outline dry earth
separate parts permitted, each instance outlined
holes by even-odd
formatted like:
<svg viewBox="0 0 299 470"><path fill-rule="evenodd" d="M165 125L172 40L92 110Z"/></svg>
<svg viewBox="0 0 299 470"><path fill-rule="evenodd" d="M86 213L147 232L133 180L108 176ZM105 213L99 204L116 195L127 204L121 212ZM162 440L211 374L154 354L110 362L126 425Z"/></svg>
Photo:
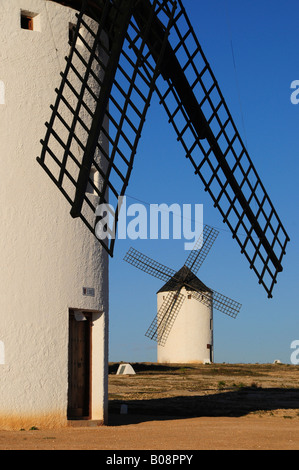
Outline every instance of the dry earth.
<svg viewBox="0 0 299 470"><path fill-rule="evenodd" d="M125 376L116 375L118 364L110 364L109 387L109 421L108 426L97 428L80 427L57 430L30 430L15 432L0 432L0 450L31 449L71 450L75 449L122 450L157 450L254 449L299 450L299 367L288 365L215 364L211 365L171 365L143 364L132 364L137 375ZM121 415L120 411L123 404L127 405L128 413Z"/></svg>

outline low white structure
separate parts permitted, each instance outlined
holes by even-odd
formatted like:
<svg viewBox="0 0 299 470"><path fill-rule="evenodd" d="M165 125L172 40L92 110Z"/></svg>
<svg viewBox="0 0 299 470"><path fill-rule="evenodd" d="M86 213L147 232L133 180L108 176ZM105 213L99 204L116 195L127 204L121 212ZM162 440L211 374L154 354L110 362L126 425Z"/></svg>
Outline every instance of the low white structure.
<svg viewBox="0 0 299 470"><path fill-rule="evenodd" d="M108 386L107 342L108 320L108 258L98 242L79 219L73 220L69 214L70 206L35 160L41 151L40 139L45 136L45 123L51 115L50 105L55 101L55 89L60 83L60 73L65 67L65 57L69 52L69 30L76 21L75 10L53 1L41 0L0 0L1 30L0 95L0 175L1 228L0 247L1 266L0 275L0 398L0 429L27 429L33 426L48 428L67 425L70 419L89 419L104 423L106 419Z"/></svg>
<svg viewBox="0 0 299 470"><path fill-rule="evenodd" d="M209 306L199 301L192 297L190 287L187 288L183 287L180 293L186 297L171 328L166 342L164 346L158 344L157 357L158 363L213 363L213 307L211 302ZM189 268L183 267L176 275L176 280L172 279L161 288L157 294L157 302L158 312L161 307L169 292L176 291L179 284L178 280L186 278L186 271ZM210 289L206 286L190 271L191 275L191 280L187 283L192 287L198 292L198 291L211 293Z"/></svg>
<svg viewBox="0 0 299 470"><path fill-rule="evenodd" d="M116 374L119 375L134 375L136 374L133 368L130 364L120 364L119 366Z"/></svg>

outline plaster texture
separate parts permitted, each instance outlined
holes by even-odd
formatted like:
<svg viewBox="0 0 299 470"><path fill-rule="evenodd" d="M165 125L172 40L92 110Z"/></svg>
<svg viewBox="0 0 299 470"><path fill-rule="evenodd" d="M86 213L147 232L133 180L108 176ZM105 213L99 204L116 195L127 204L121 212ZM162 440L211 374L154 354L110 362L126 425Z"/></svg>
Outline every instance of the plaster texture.
<svg viewBox="0 0 299 470"><path fill-rule="evenodd" d="M183 287L180 293L186 297L168 336L165 346L158 345L157 354L158 363L184 363L205 363L213 362L213 307L205 305L189 295L188 291ZM162 304L168 293L160 291L157 295L157 304L158 310L161 308Z"/></svg>
<svg viewBox="0 0 299 470"><path fill-rule="evenodd" d="M0 274L0 342L1 346L0 367L0 429L27 429L32 426L48 428L67 425L68 369L68 331L69 309L78 309L93 312L92 343L92 370L91 419L105 422L107 414L108 374L108 258L98 242L79 219L73 220L69 214L70 206L36 161L41 151L40 139L45 135L45 123L51 116L50 104L54 102L56 95L54 91L60 82L60 73L65 67L65 57L69 52L69 25L76 23L75 10L44 0L0 0L1 27L0 32L0 89L2 93L0 100L0 173L1 229L0 246L1 267ZM35 31L20 29L20 11L35 13ZM83 287L95 288L95 297L83 296Z"/></svg>

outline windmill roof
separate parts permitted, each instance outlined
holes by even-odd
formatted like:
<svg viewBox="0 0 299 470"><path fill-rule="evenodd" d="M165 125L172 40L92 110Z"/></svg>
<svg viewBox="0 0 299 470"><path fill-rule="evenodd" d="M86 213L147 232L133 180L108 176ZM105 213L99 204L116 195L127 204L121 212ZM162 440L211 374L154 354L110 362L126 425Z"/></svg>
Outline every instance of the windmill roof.
<svg viewBox="0 0 299 470"><path fill-rule="evenodd" d="M185 286L187 290L191 291L190 290L206 292L212 292L211 289L206 286L188 267L184 265L157 293L166 292L177 290L181 285Z"/></svg>

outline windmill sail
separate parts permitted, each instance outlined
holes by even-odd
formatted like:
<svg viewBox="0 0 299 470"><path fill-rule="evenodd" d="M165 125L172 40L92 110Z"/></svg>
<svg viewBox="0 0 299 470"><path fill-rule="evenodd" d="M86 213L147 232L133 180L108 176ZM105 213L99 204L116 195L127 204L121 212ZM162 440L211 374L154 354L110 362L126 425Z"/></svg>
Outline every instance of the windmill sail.
<svg viewBox="0 0 299 470"><path fill-rule="evenodd" d="M152 94L155 89L188 159L222 217L269 297L271 297L278 273L282 271L282 261L289 238L268 195L239 134L217 82L195 34L181 0L99 0L92 2L85 0L83 10L79 16L72 48L57 96L47 134L43 142L42 155L38 160L71 204L73 217L80 217L93 232L95 227L95 211L97 204L108 202L108 195L116 200L125 193L131 174L135 154ZM101 242L112 257L118 214L118 205L114 204L115 208L111 215L112 224L106 229L113 239ZM86 73L84 77L78 76L74 60L79 60L86 64ZM76 126L82 126L86 131L86 142L77 141ZM84 13L93 17L98 23L98 29L95 33L89 26ZM63 149L61 155L54 154L51 145L51 139L58 141ZM84 98L85 93L90 93L94 98L94 109L87 108ZM84 58L77 45L78 38L88 52L88 59ZM73 106L64 94L66 89L71 90L74 100ZM97 197L93 199L85 192L89 183ZM91 176L95 172L100 176L100 183L96 184ZM105 139L109 141L109 150L102 144ZM91 36L91 42L86 42L85 35ZM61 106L65 108L66 115L60 110ZM77 89L74 80L80 84ZM102 72L97 72L99 64Z"/></svg>
<svg viewBox="0 0 299 470"><path fill-rule="evenodd" d="M203 231L189 255L185 263L185 267L186 265L195 275L205 260L217 237L219 233L219 231L212 227L205 225Z"/></svg>
<svg viewBox="0 0 299 470"><path fill-rule="evenodd" d="M236 318L241 309L242 305L238 302L234 300L229 298L224 295L212 290L212 293L200 292L192 290L191 295L192 297L208 306L212 304L214 308L223 313L233 318ZM188 285L186 288L188 289Z"/></svg>
<svg viewBox="0 0 299 470"><path fill-rule="evenodd" d="M131 247L125 255L124 260L135 267L153 276L166 282L176 278L176 271L152 259L132 247ZM189 268L195 275L206 258L219 233L216 229L205 224L203 230L190 253L184 265Z"/></svg>
<svg viewBox="0 0 299 470"><path fill-rule="evenodd" d="M89 2L85 1L78 17L71 49L62 78L60 88L56 90L57 98L52 110L51 120L46 124L47 132L42 144L42 152L38 161L61 191L71 205L71 215L82 219L89 229L94 233L97 221L95 214L98 205L108 203L115 208L110 213L110 222L106 229L109 235L100 241L112 257L119 209L118 204L119 198L125 194L133 166L134 159L166 44L172 17L171 12L163 34L165 39L158 38L159 51L154 61L150 56L147 41L150 34L151 42L156 40L152 30L152 23L160 15L165 16L163 1L154 0L146 10L146 14L139 8L137 18L142 24L142 32L133 16L136 0L104 0L98 2L99 8L90 10ZM87 15L94 16L95 12L100 15L97 19L97 29L92 28ZM79 125L84 130L86 137L84 141L78 139L76 131ZM78 61L86 67L85 74L81 76L76 65ZM61 146L60 154L54 153L52 149L53 140ZM86 104L86 96L93 98L94 104L92 108ZM147 65L145 74L142 65L145 61ZM98 182L95 181L94 175L98 176ZM170 0L168 7L173 4ZM92 190L87 192L88 186Z"/></svg>
<svg viewBox="0 0 299 470"><path fill-rule="evenodd" d="M125 255L124 260L135 267L157 278L166 282L170 280L171 278L175 276L176 272L172 269L152 259L135 249L131 247Z"/></svg>
<svg viewBox="0 0 299 470"><path fill-rule="evenodd" d="M170 332L176 319L179 312L185 300L185 296L180 293L181 288L178 288L178 290L173 292L169 292L163 302L161 307L147 331L145 335L152 340L156 341L161 346L165 345Z"/></svg>
<svg viewBox="0 0 299 470"><path fill-rule="evenodd" d="M147 256L135 249L131 247L123 259L133 266L150 275L166 282L166 283L158 292L167 292L167 295L145 335L153 340L157 341L160 346L165 346L167 339L185 299L185 295L181 293L183 286L191 296L208 307L214 307L219 311L235 319L240 311L242 305L222 294L211 289L201 282L196 276L195 271L197 271L209 253L210 249L218 235L218 231L211 227L205 225L203 231L186 261L183 267L177 272Z"/></svg>
<svg viewBox="0 0 299 470"><path fill-rule="evenodd" d="M205 189L209 194L238 243L256 275L270 297L277 278L277 274L282 271L282 261L289 238L283 226L241 139L217 82L195 34L181 0L178 0L178 6L166 53L168 59L166 68L161 71L167 85L161 79L155 88L166 111L170 122L173 126L188 158L202 181Z"/></svg>
<svg viewBox="0 0 299 470"><path fill-rule="evenodd" d="M156 91L188 159L189 159L213 201L214 205L219 211L229 228L254 272L270 298L277 279L278 273L282 271L282 261L289 238L255 168L233 120L215 77L199 43L181 0L178 0L178 5L165 51L165 61L161 67L161 75L156 82ZM157 20L154 24L156 35L163 37L161 25ZM156 53L154 48L149 45L154 58Z"/></svg>

